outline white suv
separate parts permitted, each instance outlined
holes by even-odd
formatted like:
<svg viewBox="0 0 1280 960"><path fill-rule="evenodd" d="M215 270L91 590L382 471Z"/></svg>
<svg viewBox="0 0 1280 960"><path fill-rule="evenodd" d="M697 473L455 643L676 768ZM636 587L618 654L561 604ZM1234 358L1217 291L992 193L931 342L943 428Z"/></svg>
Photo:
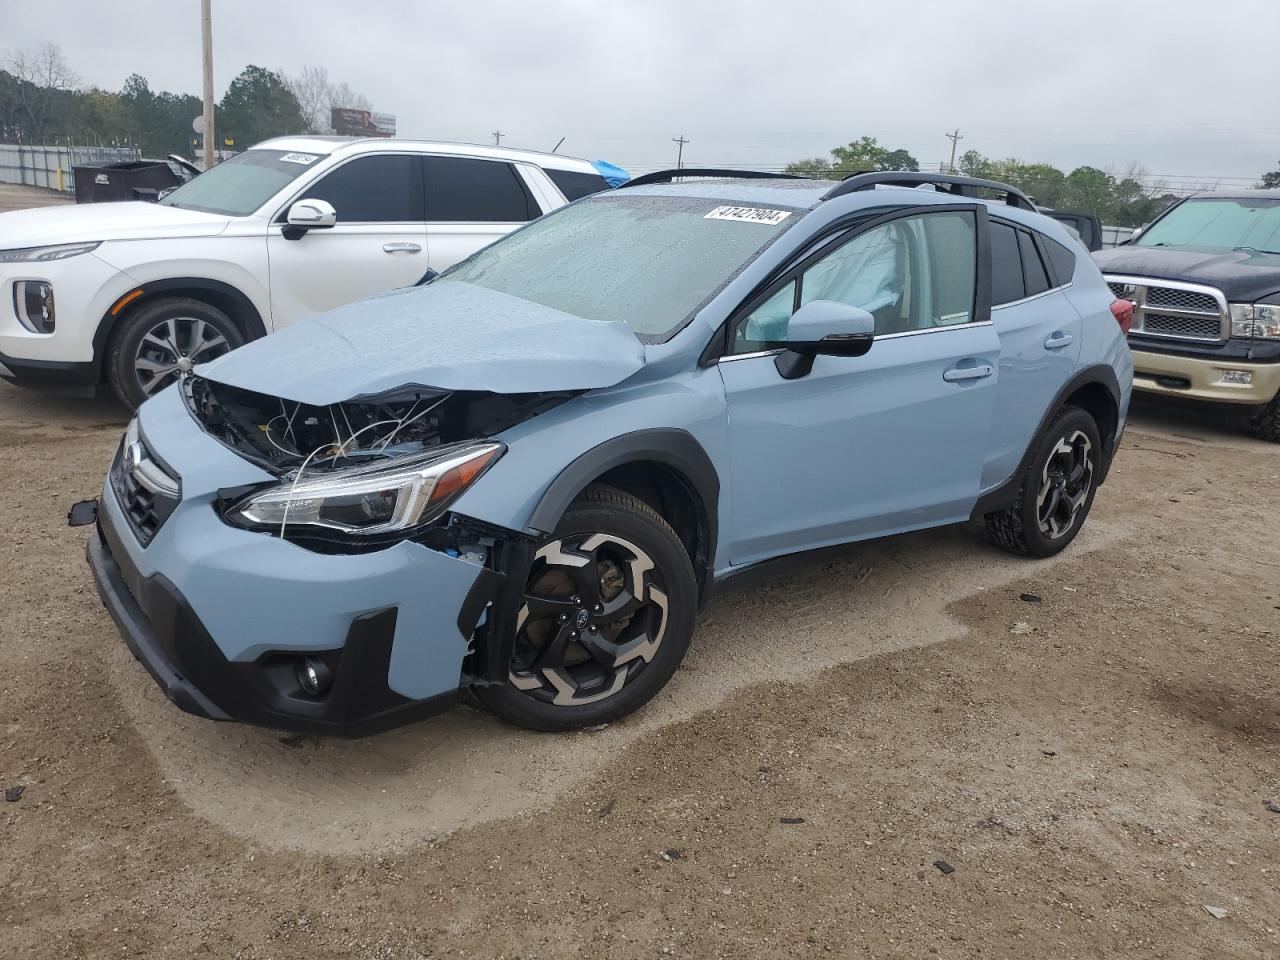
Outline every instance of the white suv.
<svg viewBox="0 0 1280 960"><path fill-rule="evenodd" d="M296 137L269 140L219 165L153 203L117 203L37 209L0 214L0 377L25 385L63 386L91 392L104 381L132 408L190 368L299 319L375 293L419 283L535 217L626 179L618 168L562 156L471 145L326 137Z"/></svg>

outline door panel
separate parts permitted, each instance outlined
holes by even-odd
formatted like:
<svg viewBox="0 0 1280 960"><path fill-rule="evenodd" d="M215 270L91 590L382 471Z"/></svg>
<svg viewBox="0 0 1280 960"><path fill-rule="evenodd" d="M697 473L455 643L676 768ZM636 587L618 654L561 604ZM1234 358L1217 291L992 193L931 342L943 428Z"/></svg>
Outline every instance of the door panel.
<svg viewBox="0 0 1280 960"><path fill-rule="evenodd" d="M725 533L731 564L748 563L789 552L966 519L977 499L989 438L998 376L999 342L986 312L985 245L977 242L987 223L981 208L954 207L892 214L835 239L780 276L733 319L729 342L740 355L723 357L718 365L726 388L732 466L730 487L731 517ZM858 358L818 356L808 376L783 380L768 349L786 341L792 310L815 299L843 302L873 314L877 336L868 354Z"/></svg>
<svg viewBox="0 0 1280 960"><path fill-rule="evenodd" d="M862 358L817 357L811 375L786 381L777 373L773 355L723 359L719 365L728 398L732 469L729 553L731 564L747 563L790 552L967 519L977 498L995 401L999 344L990 323L880 339ZM948 371L992 367L988 376L948 381Z"/></svg>
<svg viewBox="0 0 1280 960"><path fill-rule="evenodd" d="M354 158L324 175L297 199L324 199L337 210L337 225L331 228L311 230L294 241L283 236L283 224L273 224L267 233L273 327L278 329L301 318L374 294L416 283L429 269L421 162L417 154L378 154Z"/></svg>

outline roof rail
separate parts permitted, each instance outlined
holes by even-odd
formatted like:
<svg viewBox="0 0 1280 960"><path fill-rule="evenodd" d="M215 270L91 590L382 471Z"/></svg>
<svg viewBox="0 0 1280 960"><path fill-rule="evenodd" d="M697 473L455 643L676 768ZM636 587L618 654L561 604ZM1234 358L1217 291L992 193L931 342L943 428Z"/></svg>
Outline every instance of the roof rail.
<svg viewBox="0 0 1280 960"><path fill-rule="evenodd" d="M746 170L733 170L718 168L678 168L652 172L632 179L617 189L659 183L668 183L679 177L697 177L755 179L804 179L791 174Z"/></svg>
<svg viewBox="0 0 1280 960"><path fill-rule="evenodd" d="M959 196L977 198L979 188L1004 193L1008 205L1035 212L1037 208L1023 192L1010 185L987 179L963 176L905 171L884 171L879 172L859 172L845 178L823 196L822 200L828 200L854 192L873 188L878 185L909 187L928 185L944 188L944 192Z"/></svg>

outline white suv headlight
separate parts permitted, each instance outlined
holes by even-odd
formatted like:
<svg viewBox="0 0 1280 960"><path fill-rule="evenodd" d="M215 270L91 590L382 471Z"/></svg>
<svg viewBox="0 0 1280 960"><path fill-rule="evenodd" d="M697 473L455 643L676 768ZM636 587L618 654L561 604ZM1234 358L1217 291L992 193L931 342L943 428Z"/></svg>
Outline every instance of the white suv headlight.
<svg viewBox="0 0 1280 960"><path fill-rule="evenodd" d="M35 262L44 262L64 259L90 252L99 246L100 242L79 243L12 249L0 249L0 263Z"/></svg>
<svg viewBox="0 0 1280 960"><path fill-rule="evenodd" d="M241 526L279 531L282 537L289 526L321 528L351 535L369 536L407 531L435 519L506 451L505 444L487 441L471 441L439 447L425 454L357 466L305 479L305 471L296 478L252 495L228 509L226 519Z"/></svg>
<svg viewBox="0 0 1280 960"><path fill-rule="evenodd" d="M1270 304L1244 304L1234 303L1230 305L1231 321L1231 336L1241 338L1264 339L1280 339L1280 305Z"/></svg>

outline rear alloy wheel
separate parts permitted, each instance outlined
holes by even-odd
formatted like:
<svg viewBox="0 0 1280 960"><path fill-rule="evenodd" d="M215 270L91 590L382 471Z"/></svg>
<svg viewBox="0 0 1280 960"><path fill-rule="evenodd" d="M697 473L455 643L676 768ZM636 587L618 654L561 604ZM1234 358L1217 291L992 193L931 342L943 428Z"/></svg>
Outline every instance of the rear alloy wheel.
<svg viewBox="0 0 1280 960"><path fill-rule="evenodd" d="M696 605L696 586L687 553L673 530L647 505L614 488L592 486L566 513L552 538L536 549L514 622L516 634L506 687L480 688L478 693L496 713L515 724L541 730L561 730L607 722L639 708L663 686L681 661L689 643Z"/></svg>
<svg viewBox="0 0 1280 960"><path fill-rule="evenodd" d="M235 323L224 313L208 304L188 298L171 298L148 304L128 316L116 332L109 361L108 378L114 391L125 404L134 408L191 371L196 364L208 362L243 344L244 338Z"/></svg>
<svg viewBox="0 0 1280 960"><path fill-rule="evenodd" d="M1008 509L987 514L985 520L989 537L999 546L1011 552L1042 557L1056 554L1075 538L1087 517L1096 491L1100 462L1101 443L1096 423L1088 412L1076 407L1066 407L1040 437L1034 454L1024 471L1015 504Z"/></svg>

